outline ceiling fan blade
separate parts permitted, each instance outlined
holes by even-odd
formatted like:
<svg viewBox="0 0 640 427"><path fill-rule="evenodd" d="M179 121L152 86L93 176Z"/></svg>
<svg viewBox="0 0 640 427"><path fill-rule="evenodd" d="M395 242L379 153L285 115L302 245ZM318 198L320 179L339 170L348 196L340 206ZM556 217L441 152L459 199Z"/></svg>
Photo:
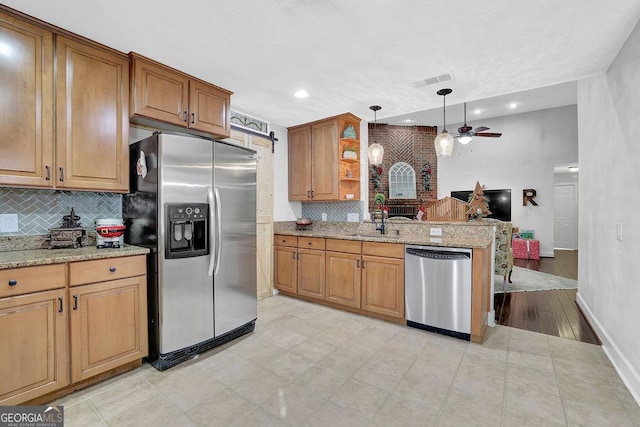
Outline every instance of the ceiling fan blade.
<svg viewBox="0 0 640 427"><path fill-rule="evenodd" d="M482 132L486 130L491 129L489 128L484 126L480 126L480 127L474 129L474 133Z"/></svg>
<svg viewBox="0 0 640 427"><path fill-rule="evenodd" d="M503 134L501 133L494 133L483 132L479 133L475 133L475 136L482 137L491 137L496 138L501 136Z"/></svg>

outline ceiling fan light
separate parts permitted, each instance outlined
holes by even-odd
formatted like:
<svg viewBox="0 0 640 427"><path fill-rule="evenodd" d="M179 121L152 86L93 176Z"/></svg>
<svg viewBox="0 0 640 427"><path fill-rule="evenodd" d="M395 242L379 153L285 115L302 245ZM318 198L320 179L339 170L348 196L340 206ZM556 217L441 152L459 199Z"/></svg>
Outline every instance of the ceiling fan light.
<svg viewBox="0 0 640 427"><path fill-rule="evenodd" d="M458 138L458 140L461 144L466 145L470 143L473 138L470 134L461 134Z"/></svg>
<svg viewBox="0 0 640 427"><path fill-rule="evenodd" d="M368 159L370 165L379 166L382 162L384 154L384 147L376 142L368 146Z"/></svg>
<svg viewBox="0 0 640 427"><path fill-rule="evenodd" d="M449 157L452 155L454 144L454 137L445 130L443 130L434 140L434 144L437 157Z"/></svg>

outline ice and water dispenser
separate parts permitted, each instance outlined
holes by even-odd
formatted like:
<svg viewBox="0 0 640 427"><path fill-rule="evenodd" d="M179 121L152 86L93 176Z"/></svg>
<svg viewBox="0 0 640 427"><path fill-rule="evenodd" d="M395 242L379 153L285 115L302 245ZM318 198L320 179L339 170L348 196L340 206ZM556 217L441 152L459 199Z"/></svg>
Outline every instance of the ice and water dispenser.
<svg viewBox="0 0 640 427"><path fill-rule="evenodd" d="M165 204L166 220L165 258L169 259L174 258L182 258L199 256L208 254L208 222L209 208L208 204L191 203L185 204L169 204Z"/></svg>

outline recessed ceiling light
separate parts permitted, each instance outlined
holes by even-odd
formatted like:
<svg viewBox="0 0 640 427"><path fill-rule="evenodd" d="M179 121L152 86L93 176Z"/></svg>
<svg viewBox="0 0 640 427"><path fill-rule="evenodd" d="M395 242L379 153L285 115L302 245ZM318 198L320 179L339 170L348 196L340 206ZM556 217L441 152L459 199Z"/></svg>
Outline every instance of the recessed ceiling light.
<svg viewBox="0 0 640 427"><path fill-rule="evenodd" d="M482 113L483 111L482 109L478 108L477 108L472 111L472 112L474 115L478 115Z"/></svg>
<svg viewBox="0 0 640 427"><path fill-rule="evenodd" d="M301 89L297 91L296 91L294 95L295 97L300 99L307 98L309 95L305 90Z"/></svg>
<svg viewBox="0 0 640 427"><path fill-rule="evenodd" d="M518 107L519 103L513 102L511 103L510 103L506 106L510 109L514 109Z"/></svg>
<svg viewBox="0 0 640 427"><path fill-rule="evenodd" d="M577 172L579 170L579 166L575 165L573 165L568 167L568 170L572 172Z"/></svg>
<svg viewBox="0 0 640 427"><path fill-rule="evenodd" d="M0 55L8 57L10 57L13 52L13 50L10 45L4 42L0 42Z"/></svg>
<svg viewBox="0 0 640 427"><path fill-rule="evenodd" d="M411 123L415 121L411 119L410 119L405 119L401 121L404 123Z"/></svg>

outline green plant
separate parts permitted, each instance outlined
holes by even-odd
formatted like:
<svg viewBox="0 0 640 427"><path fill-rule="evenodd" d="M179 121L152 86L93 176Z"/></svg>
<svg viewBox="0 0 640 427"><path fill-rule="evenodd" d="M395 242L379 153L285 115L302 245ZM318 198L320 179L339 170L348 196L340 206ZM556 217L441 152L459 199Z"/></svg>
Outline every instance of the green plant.
<svg viewBox="0 0 640 427"><path fill-rule="evenodd" d="M358 150L356 146L352 145L348 146L346 146L344 147L344 151L346 151L357 152Z"/></svg>
<svg viewBox="0 0 640 427"><path fill-rule="evenodd" d="M374 197L374 203L379 203L383 206L386 200L386 199L383 193L376 193Z"/></svg>

